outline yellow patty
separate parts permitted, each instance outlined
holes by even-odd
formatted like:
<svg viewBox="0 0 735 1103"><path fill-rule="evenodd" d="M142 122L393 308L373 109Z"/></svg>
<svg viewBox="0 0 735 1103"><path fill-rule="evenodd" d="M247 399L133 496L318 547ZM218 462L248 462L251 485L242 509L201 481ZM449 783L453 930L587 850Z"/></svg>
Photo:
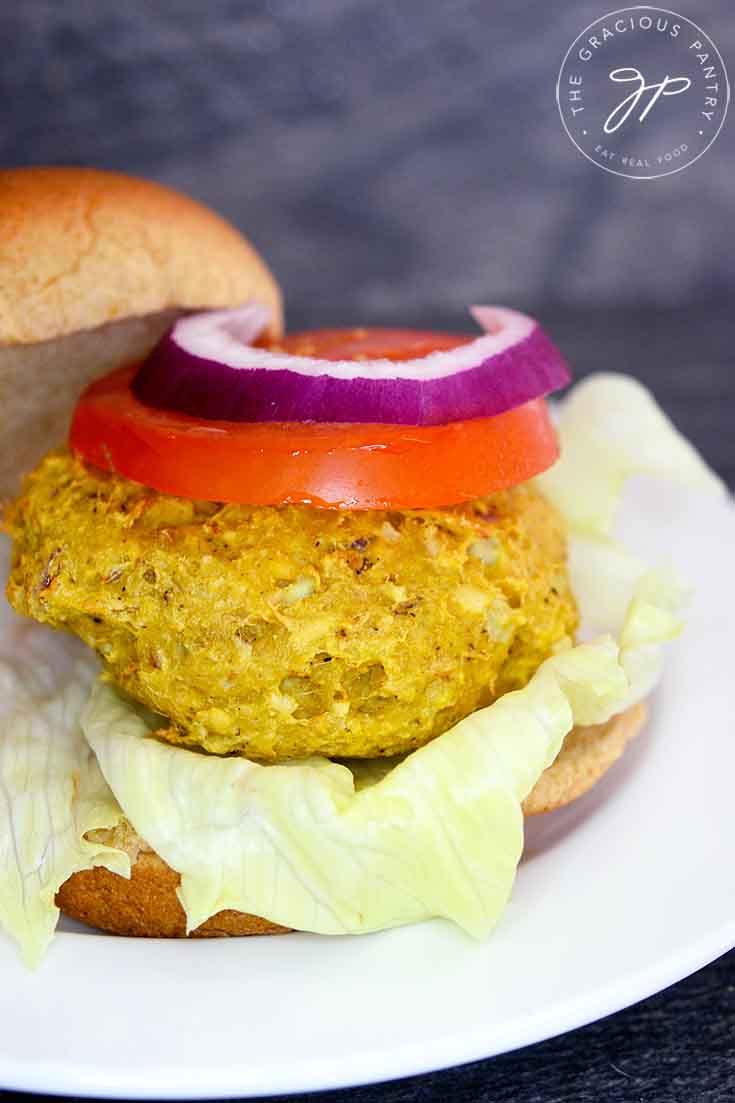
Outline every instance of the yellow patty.
<svg viewBox="0 0 735 1103"><path fill-rule="evenodd" d="M549 504L527 484L459 508L395 513L332 511L296 506L272 508L194 502L158 493L87 467L64 451L49 455L28 479L22 496L9 510L8 527L16 546L7 594L15 609L53 626L70 630L98 651L115 683L170 720L169 739L218 753L236 752L264 760L313 754L360 757L397 754L418 747L494 697L525 684L540 662L570 638L578 621L566 571L563 523Z"/></svg>

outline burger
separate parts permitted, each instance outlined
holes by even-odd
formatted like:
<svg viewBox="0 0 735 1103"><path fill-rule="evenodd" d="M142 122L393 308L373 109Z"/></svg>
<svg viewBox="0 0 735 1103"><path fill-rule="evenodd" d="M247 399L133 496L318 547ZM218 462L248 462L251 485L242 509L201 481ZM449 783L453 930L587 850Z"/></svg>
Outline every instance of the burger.
<svg viewBox="0 0 735 1103"><path fill-rule="evenodd" d="M569 382L562 356L534 320L504 308L475 308L478 336L356 327L284 335L279 286L250 243L212 211L158 184L92 169L52 168L0 172L0 379L5 413L0 482L11 549L0 641L4 712L0 734L0 922L35 964L51 937L59 911L112 934L164 937L260 934L295 929L327 934L365 932L440 915L483 937L503 913L522 849L523 816L554 810L590 789L644 723L644 700L660 674L661 644L680 630L681 586L610 539L621 481L640 469L713 488L717 482L639 384L620 375L589 379L564 399L556 427L545 397ZM580 643L591 625L608 633Z"/></svg>

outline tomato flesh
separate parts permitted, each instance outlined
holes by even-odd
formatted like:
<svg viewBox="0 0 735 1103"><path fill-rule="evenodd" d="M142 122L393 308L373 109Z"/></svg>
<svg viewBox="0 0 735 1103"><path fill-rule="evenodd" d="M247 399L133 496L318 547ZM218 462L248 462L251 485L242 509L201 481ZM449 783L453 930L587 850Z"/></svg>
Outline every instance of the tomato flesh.
<svg viewBox="0 0 735 1103"><path fill-rule="evenodd" d="M205 420L144 405L133 394L130 385L137 369L133 366L116 370L90 386L79 399L70 430L71 449L92 464L165 493L195 499L273 506L298 503L324 508L403 509L441 507L470 500L522 483L549 467L558 456L557 437L544 399L538 399L496 416L429 426L316 422L252 423ZM292 353L334 359L383 358L406 359L460 344L471 338L397 330L326 330L282 338L278 346Z"/></svg>
<svg viewBox="0 0 735 1103"><path fill-rule="evenodd" d="M437 332L376 327L356 327L348 329L324 329L287 335L270 347L293 355L312 357L333 361L342 360L363 360L386 359L396 362L422 358L433 352L449 350L470 342L476 337Z"/></svg>

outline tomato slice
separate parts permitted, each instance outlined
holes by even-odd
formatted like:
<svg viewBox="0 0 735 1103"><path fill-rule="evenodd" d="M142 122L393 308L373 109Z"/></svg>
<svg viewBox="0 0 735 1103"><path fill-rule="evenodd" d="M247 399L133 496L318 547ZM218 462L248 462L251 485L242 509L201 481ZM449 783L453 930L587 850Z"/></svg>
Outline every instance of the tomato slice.
<svg viewBox="0 0 735 1103"><path fill-rule="evenodd" d="M130 386L136 366L116 370L90 386L78 401L70 432L70 447L88 462L165 493L195 499L275 506L297 502L323 508L376 509L432 508L461 503L524 482L549 467L558 456L557 437L544 399L538 399L496 416L432 426L316 422L252 423L207 420L147 406L134 397ZM290 352L336 359L385 357L404 359L459 344L470 338L410 330L324 330L288 336L278 343Z"/></svg>
<svg viewBox="0 0 735 1103"><path fill-rule="evenodd" d="M323 329L287 335L268 347L294 355L316 357L327 360L372 360L381 358L393 361L403 361L416 358L422 358L433 352L453 349L474 340L476 336L467 336L431 331L412 330L377 327L355 327L342 329Z"/></svg>

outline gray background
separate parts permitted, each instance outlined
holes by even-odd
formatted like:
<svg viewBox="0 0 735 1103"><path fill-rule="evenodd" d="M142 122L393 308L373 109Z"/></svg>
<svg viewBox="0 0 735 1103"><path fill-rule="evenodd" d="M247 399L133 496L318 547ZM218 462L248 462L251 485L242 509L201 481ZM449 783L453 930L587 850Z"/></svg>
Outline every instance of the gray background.
<svg viewBox="0 0 735 1103"><path fill-rule="evenodd" d="M615 5L613 0L395 0L257 0L253 2L63 0L0 1L0 163L87 163L155 176L212 204L240 225L266 254L286 288L292 319L298 323L416 320L462 323L468 301L499 301L539 310L636 303L679 307L726 298L735 283L733 128L728 122L709 153L685 171L657 181L633 181L610 176L582 159L562 130L553 93L558 70L568 46L585 25ZM688 0L678 8L712 35L727 62L735 56L735 8L730 0Z"/></svg>

